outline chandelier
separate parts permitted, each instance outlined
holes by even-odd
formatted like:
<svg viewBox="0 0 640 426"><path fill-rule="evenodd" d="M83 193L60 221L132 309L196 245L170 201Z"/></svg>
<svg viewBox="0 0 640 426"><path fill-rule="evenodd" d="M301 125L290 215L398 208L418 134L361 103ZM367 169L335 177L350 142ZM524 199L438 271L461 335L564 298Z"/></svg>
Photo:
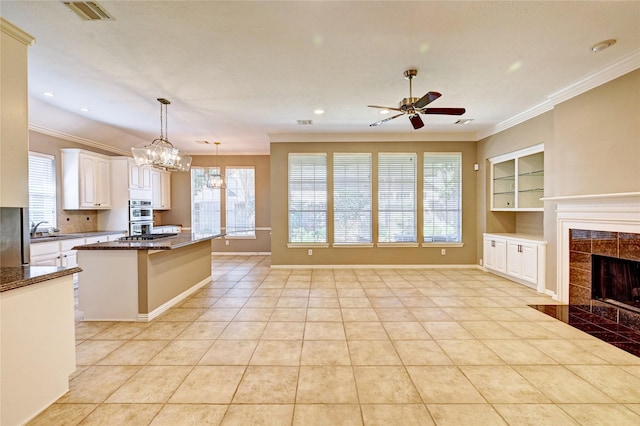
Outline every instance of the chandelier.
<svg viewBox="0 0 640 426"><path fill-rule="evenodd" d="M219 173L210 173L207 178L204 184L207 188L216 189L223 188L225 184L223 176ZM221 143L216 141L214 143L216 147L216 166L217 170L220 170L218 162L218 147Z"/></svg>
<svg viewBox="0 0 640 426"><path fill-rule="evenodd" d="M172 143L168 140L167 111L167 106L171 102L163 98L157 98L160 105L160 122L161 126L160 137L154 140L149 144L141 147L132 148L132 153L137 165L146 165L161 169L168 171L189 171L190 169L192 158L184 152L174 147Z"/></svg>

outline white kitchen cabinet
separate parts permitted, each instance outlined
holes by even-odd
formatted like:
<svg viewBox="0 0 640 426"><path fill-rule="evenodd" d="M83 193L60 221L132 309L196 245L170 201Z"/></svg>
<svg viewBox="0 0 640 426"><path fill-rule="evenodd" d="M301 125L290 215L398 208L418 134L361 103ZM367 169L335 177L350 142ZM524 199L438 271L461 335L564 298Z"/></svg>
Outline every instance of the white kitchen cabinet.
<svg viewBox="0 0 640 426"><path fill-rule="evenodd" d="M62 155L63 193L63 209L70 210L79 210L88 209L95 210L111 208L110 169L110 162L109 157L91 152L77 149L61 149Z"/></svg>
<svg viewBox="0 0 640 426"><path fill-rule="evenodd" d="M133 159L128 159L129 173L129 189L151 190L151 168L148 166L141 166L137 165Z"/></svg>
<svg viewBox="0 0 640 426"><path fill-rule="evenodd" d="M544 292L546 287L545 278L546 254L546 242L539 236L519 234L491 234L485 233L483 239L483 267L488 271L520 283L535 289L539 292Z"/></svg>
<svg viewBox="0 0 640 426"><path fill-rule="evenodd" d="M151 171L152 189L152 208L155 210L171 210L171 189L170 172L154 169Z"/></svg>
<svg viewBox="0 0 640 426"><path fill-rule="evenodd" d="M60 266L60 249L59 242L43 242L45 243L30 244L30 264L33 266Z"/></svg>
<svg viewBox="0 0 640 426"><path fill-rule="evenodd" d="M544 206L541 199L544 193L544 145L540 144L528 148L488 159L491 165L491 211L542 211Z"/></svg>

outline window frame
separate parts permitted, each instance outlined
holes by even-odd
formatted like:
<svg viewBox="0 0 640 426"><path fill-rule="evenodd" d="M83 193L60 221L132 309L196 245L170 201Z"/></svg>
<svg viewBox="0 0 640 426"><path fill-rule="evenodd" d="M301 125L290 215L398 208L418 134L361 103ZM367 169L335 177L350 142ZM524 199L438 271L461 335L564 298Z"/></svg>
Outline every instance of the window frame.
<svg viewBox="0 0 640 426"><path fill-rule="evenodd" d="M334 152L332 169L333 183L332 199L333 203L333 234L332 245L338 247L354 246L359 247L373 247L373 178L372 174L373 168L372 157L373 159L373 153ZM344 229L344 234L348 233L347 225L340 227L340 216L352 214L357 216L363 212L368 214L368 219L363 224L360 217L355 220L355 225L359 225L359 228L368 227L368 234L362 236L362 240L338 241L338 229ZM360 190L367 185L364 196L354 197L354 193L345 194L343 198L352 200L357 198L358 202L368 205L368 209L340 209L339 205L341 200L337 200L336 194L343 188L337 188L341 186L345 188L359 187L358 195L364 192ZM363 180L359 169L353 174L342 179L335 164L339 164L338 158L352 159L351 164L363 164L366 162L358 163L356 159L366 160L368 179ZM344 163L348 168L348 161Z"/></svg>
<svg viewBox="0 0 640 426"><path fill-rule="evenodd" d="M213 226L211 233L218 234L222 233L222 192L220 188L211 189L204 186L204 182L206 181L206 177L209 173L220 174L220 167L212 167L192 166L190 171L191 199L191 233L197 233L210 232L197 229L196 225L195 216L196 212L194 200L197 189L204 191L210 191L214 199L209 201L213 202L213 210L215 214L216 203L215 196L217 191L217 224L219 228L215 229L216 221L214 215ZM194 172L198 170L203 170L202 181L197 186L194 177ZM208 200L204 200L201 202L208 202Z"/></svg>
<svg viewBox="0 0 640 426"><path fill-rule="evenodd" d="M33 151L28 151L28 158L29 162L28 166L29 172L28 176L29 200L29 221L32 226L40 222L45 221L49 228L57 229L57 167L55 155L46 154ZM32 170L33 158L37 158L48 162L46 174L48 174L50 179L48 182L35 182L35 174ZM42 188L48 187L48 191L43 190L40 194L43 200L39 202L35 202L34 198L36 191L32 191L32 185ZM33 214L38 211L34 206L42 203L42 216L36 220ZM51 210L48 214L44 212L47 201ZM49 198L46 200L43 198Z"/></svg>
<svg viewBox="0 0 640 426"><path fill-rule="evenodd" d="M224 229L226 234L224 239L256 239L256 231L255 227L256 217L256 171L254 166L225 166L225 224ZM240 234L234 234L229 228L229 216L231 202L230 201L231 197L229 195L231 179L233 179L230 175L233 170L253 170L253 178L251 190L251 201L253 204L253 211L252 226L250 231L243 231L246 233Z"/></svg>

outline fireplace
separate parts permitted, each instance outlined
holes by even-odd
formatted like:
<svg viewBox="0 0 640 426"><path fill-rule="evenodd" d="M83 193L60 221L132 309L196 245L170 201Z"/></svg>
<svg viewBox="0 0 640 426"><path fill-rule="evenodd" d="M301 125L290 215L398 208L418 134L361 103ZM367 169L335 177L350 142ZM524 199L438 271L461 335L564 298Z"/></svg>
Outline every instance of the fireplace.
<svg viewBox="0 0 640 426"><path fill-rule="evenodd" d="M640 262L627 259L597 255L592 255L592 299L603 301L624 308L640 313Z"/></svg>

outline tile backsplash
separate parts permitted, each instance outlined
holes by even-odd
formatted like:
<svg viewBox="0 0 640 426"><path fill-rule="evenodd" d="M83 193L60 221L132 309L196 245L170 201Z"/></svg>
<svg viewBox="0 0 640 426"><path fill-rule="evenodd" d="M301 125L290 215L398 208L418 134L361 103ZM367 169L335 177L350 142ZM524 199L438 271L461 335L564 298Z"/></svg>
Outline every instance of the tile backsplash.
<svg viewBox="0 0 640 426"><path fill-rule="evenodd" d="M97 216L97 211L93 210L59 210L57 216L57 226L61 234L62 233L77 233L98 231Z"/></svg>

